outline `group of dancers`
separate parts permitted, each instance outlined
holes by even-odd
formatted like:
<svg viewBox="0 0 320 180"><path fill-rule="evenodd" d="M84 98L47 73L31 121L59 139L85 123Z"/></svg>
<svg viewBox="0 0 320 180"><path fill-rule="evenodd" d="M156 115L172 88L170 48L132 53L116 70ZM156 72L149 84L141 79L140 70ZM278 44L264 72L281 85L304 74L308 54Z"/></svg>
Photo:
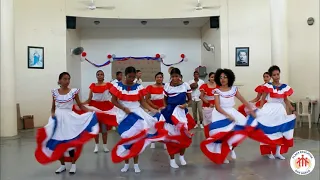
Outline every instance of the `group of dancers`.
<svg viewBox="0 0 320 180"><path fill-rule="evenodd" d="M145 88L140 83L135 83L136 75L136 69L130 66L125 69L125 79L117 82L104 82L104 73L100 70L96 72L97 82L90 85L90 91L88 100L81 102L78 95L79 89L69 87L71 75L66 72L60 73L58 82L60 88L52 90L52 102L51 115L47 125L42 128L38 129L35 156L39 163L46 164L59 160L62 164L55 172L60 173L66 171L65 162L72 162L70 173L74 174L76 170L75 162L79 158L84 144L94 137L96 143L94 152L98 152L99 132L102 132L104 152L109 152L107 145L107 131L113 127L117 126L117 130L121 138L111 151L111 158L114 163L126 162L120 172L125 172L129 170L129 158L134 160L134 171L137 173L141 171L138 164L139 156L149 144L153 149L155 142L163 143L170 157L169 163L172 168L180 168L175 159L175 155L179 156L181 166L187 165L184 155L185 151L191 145L193 134L189 131L196 126L196 122L188 112L187 108L192 101L191 96L192 89L188 83L183 82L180 70L176 68L170 69L170 82L163 84L163 73L159 72L155 76L155 83ZM213 162L217 164L229 163L229 160L236 159L235 148L248 137L259 142L261 154L273 159L285 159L281 154L286 153L293 144L293 134L295 122L295 111L287 97L293 94L292 88L285 84L280 84L280 67L273 66L263 75L265 83L256 87L257 97L249 102L242 97L237 87L234 86L235 76L231 69L219 69L214 73L209 73L209 81L199 87L203 104L204 130L205 138L200 145L201 151ZM243 103L238 110L234 109L236 97ZM293 114L288 115L284 106L289 107Z"/></svg>

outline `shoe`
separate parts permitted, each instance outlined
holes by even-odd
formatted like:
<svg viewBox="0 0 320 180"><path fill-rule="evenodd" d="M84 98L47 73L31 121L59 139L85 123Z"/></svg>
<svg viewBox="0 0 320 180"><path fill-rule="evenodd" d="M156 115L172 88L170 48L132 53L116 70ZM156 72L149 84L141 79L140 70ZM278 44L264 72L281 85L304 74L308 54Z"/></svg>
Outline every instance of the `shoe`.
<svg viewBox="0 0 320 180"><path fill-rule="evenodd" d="M71 174L75 174L76 172L76 166L77 165L73 164L72 163L71 168L69 172Z"/></svg>
<svg viewBox="0 0 320 180"><path fill-rule="evenodd" d="M270 159L275 159L274 155L273 154L269 154L266 156Z"/></svg>
<svg viewBox="0 0 320 180"><path fill-rule="evenodd" d="M141 171L138 165L139 164L134 164L134 169L135 173L140 173Z"/></svg>
<svg viewBox="0 0 320 180"><path fill-rule="evenodd" d="M232 159L236 159L236 154L234 150L233 149L230 153Z"/></svg>
<svg viewBox="0 0 320 180"><path fill-rule="evenodd" d="M187 163L184 158L184 156L180 156L179 159L182 166L188 165L187 164Z"/></svg>
<svg viewBox="0 0 320 180"><path fill-rule="evenodd" d="M127 172L129 169L129 164L125 164L123 168L122 167L121 172Z"/></svg>
<svg viewBox="0 0 320 180"><path fill-rule="evenodd" d="M205 127L201 124L200 123L200 128L203 129Z"/></svg>
<svg viewBox="0 0 320 180"><path fill-rule="evenodd" d="M275 157L276 158L280 159L281 160L285 160L285 157L280 154L276 154Z"/></svg>
<svg viewBox="0 0 320 180"><path fill-rule="evenodd" d="M150 148L153 149L155 148L155 143L151 143Z"/></svg>
<svg viewBox="0 0 320 180"><path fill-rule="evenodd" d="M171 167L176 169L179 168L179 167L176 162L175 159L171 159L170 161L170 165Z"/></svg>
<svg viewBox="0 0 320 180"><path fill-rule="evenodd" d="M65 165L61 165L55 172L57 174L62 173L62 172L66 171L66 166Z"/></svg>
<svg viewBox="0 0 320 180"><path fill-rule="evenodd" d="M98 153L99 149L98 145L95 145L94 151L92 152L97 153Z"/></svg>
<svg viewBox="0 0 320 180"><path fill-rule="evenodd" d="M104 146L103 148L105 153L108 153L110 150L106 147L108 146Z"/></svg>

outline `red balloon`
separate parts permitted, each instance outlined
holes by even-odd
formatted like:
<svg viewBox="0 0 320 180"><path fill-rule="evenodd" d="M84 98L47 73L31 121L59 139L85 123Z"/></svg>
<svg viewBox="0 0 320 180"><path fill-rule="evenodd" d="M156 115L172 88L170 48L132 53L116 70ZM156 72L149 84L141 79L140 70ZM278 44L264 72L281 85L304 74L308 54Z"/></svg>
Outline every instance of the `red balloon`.
<svg viewBox="0 0 320 180"><path fill-rule="evenodd" d="M185 58L185 55L183 54L181 54L181 58Z"/></svg>
<svg viewBox="0 0 320 180"><path fill-rule="evenodd" d="M107 58L110 59L112 58L112 55L108 55Z"/></svg>
<svg viewBox="0 0 320 180"><path fill-rule="evenodd" d="M87 55L87 53L86 52L82 52L81 56L84 57L88 56Z"/></svg>
<svg viewBox="0 0 320 180"><path fill-rule="evenodd" d="M156 54L156 58L160 58L160 54Z"/></svg>

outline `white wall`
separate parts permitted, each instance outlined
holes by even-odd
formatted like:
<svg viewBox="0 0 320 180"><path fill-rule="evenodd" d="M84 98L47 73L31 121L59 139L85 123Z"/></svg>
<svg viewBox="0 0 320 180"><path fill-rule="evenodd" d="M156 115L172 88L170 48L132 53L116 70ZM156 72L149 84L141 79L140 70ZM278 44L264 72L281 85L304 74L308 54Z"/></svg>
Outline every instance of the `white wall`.
<svg viewBox="0 0 320 180"><path fill-rule="evenodd" d="M71 49L73 49L80 46L81 45L80 40L79 34L77 30L69 29L67 30L66 31L66 56L67 70L70 74L71 76L71 80L70 87L81 88L81 65L80 56L71 55Z"/></svg>
<svg viewBox="0 0 320 180"><path fill-rule="evenodd" d="M219 68L221 67L221 43L220 39L221 39L220 29L218 28L210 28L210 21L208 21L201 29L201 59L202 65L207 67L207 72L214 72ZM203 45L203 41L214 46L215 47L214 52L206 50Z"/></svg>
<svg viewBox="0 0 320 180"><path fill-rule="evenodd" d="M193 78L193 70L201 64L201 43L200 28L134 28L136 29L128 28L117 28L101 29L95 28L97 29L83 29L81 32L81 44L85 49L88 59L98 64L105 63L107 54L115 54L119 56L152 56L158 53L166 55L165 62L170 63L178 62L180 59L180 54L184 53L189 60L174 66L181 69L185 81ZM82 94L85 99L88 95L88 87L91 83L96 81L95 74L98 69L87 62L83 62L81 65L82 71ZM106 80L111 80L111 65L109 65L101 68L105 73ZM165 75L165 81L169 81L168 66L161 65L161 70Z"/></svg>
<svg viewBox="0 0 320 180"><path fill-rule="evenodd" d="M290 84L293 88L295 92L293 99L296 100L307 97L319 99L320 94L319 87L319 52L319 34L320 30L319 28L320 22L319 13L319 0L289 0L288 3L288 19L289 39L288 37L289 45L288 50L289 62ZM316 23L312 26L307 25L307 19L310 17L314 17Z"/></svg>
<svg viewBox="0 0 320 180"><path fill-rule="evenodd" d="M15 15L15 63L16 67L15 71L16 75L16 93L17 103L20 103L21 115L34 115L35 126L41 126L47 123L52 102L51 89L57 87L58 76L61 72L66 71L66 34L65 11L65 1L63 0L46 1L42 0L14 0ZM44 47L44 69L28 69L27 64L27 46L40 46Z"/></svg>
<svg viewBox="0 0 320 180"><path fill-rule="evenodd" d="M258 85L263 83L262 74L268 69L271 64L271 42L270 19L270 9L269 0L222 0L222 6L220 19L221 47L221 64L222 68L229 68L233 70L236 76L236 85L241 85L240 87L242 95L248 100L254 98L255 96L254 88ZM235 67L235 47L250 47L250 52L249 67Z"/></svg>

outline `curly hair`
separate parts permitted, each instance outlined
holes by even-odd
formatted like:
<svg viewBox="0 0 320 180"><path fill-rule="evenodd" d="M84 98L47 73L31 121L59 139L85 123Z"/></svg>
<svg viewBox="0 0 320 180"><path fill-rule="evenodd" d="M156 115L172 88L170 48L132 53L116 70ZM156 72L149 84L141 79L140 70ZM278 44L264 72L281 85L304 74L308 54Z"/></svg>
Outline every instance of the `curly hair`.
<svg viewBox="0 0 320 180"><path fill-rule="evenodd" d="M274 71L278 70L280 74L280 72L281 72L279 67L275 65L274 65L272 66L268 69L268 71L270 76L272 76L273 71Z"/></svg>
<svg viewBox="0 0 320 180"><path fill-rule="evenodd" d="M218 86L222 86L221 82L220 81L220 77L222 73L226 75L228 79L228 87L232 87L235 81L235 75L231 69L221 69L221 68L217 70L215 74L214 80L215 82Z"/></svg>

